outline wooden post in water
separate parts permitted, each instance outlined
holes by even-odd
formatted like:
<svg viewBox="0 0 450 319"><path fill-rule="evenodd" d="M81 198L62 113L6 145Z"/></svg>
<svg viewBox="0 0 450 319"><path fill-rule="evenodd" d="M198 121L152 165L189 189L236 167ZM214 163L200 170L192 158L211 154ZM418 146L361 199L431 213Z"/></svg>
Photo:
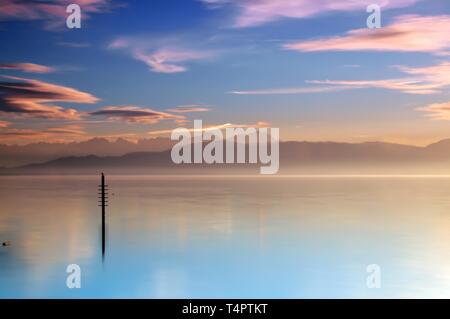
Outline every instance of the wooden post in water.
<svg viewBox="0 0 450 319"><path fill-rule="evenodd" d="M105 238L106 228L105 224L106 224L105 218L106 212L106 207L108 202L107 191L107 185L105 185L105 177L103 173L101 175L101 185L99 185L99 201L100 205L98 205L102 207L102 256L106 255L105 254L106 239Z"/></svg>

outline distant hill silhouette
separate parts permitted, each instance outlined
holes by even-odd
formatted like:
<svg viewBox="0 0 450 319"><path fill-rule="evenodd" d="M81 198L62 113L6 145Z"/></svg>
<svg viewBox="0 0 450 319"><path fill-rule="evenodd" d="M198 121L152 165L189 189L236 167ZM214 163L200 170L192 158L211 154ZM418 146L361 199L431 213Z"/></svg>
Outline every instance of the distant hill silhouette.
<svg viewBox="0 0 450 319"><path fill-rule="evenodd" d="M361 143L359 144L328 142L280 142L280 172L293 170L302 173L395 173L409 173L420 174L445 173L450 174L450 139L422 147L376 142ZM209 168L213 169L232 168L238 169L247 168L252 170L259 169L260 164L229 165L225 164L215 165L200 164L194 165L176 165L172 163L169 150L158 152L134 152L117 156L101 156L93 155L64 157L49 161L0 170L1 174L26 173L69 173L76 170L85 173L96 172L100 170L121 172L152 173L180 172L180 169L202 169Z"/></svg>
<svg viewBox="0 0 450 319"><path fill-rule="evenodd" d="M169 138L142 139L135 143L120 138L114 141L110 141L102 138L95 138L83 142L65 143L36 143L25 145L0 145L0 166L5 167L11 167L24 165L39 162L43 162L57 159L62 157L95 155L98 156L119 156L135 152L157 152L169 149L174 144Z"/></svg>

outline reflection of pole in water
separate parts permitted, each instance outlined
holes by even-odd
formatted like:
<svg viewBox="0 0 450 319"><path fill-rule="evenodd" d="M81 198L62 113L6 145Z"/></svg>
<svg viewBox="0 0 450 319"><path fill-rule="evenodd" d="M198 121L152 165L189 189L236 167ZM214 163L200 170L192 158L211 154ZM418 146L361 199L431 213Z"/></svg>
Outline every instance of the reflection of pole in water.
<svg viewBox="0 0 450 319"><path fill-rule="evenodd" d="M99 185L99 201L100 205L98 205L102 207L102 255L104 258L105 252L105 245L106 247L105 238L105 217L106 207L108 202L107 191L107 185L105 185L105 177L103 173L101 175L101 185Z"/></svg>

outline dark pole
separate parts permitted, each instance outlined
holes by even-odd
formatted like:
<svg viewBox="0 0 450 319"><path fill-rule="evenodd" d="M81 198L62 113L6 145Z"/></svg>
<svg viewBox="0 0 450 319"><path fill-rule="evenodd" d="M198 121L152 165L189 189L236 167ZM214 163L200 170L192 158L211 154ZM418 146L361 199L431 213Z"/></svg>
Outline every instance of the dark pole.
<svg viewBox="0 0 450 319"><path fill-rule="evenodd" d="M107 185L105 185L105 177L103 173L101 175L101 185L99 185L100 190L99 188L100 193L98 194L102 197L100 197L100 201L102 209L102 255L104 258L105 252L106 241L105 236L106 231L105 226L106 222L105 220L107 201Z"/></svg>
<svg viewBox="0 0 450 319"><path fill-rule="evenodd" d="M105 204L105 178L103 172L102 175L102 253L104 256L105 252L105 209L106 211Z"/></svg>

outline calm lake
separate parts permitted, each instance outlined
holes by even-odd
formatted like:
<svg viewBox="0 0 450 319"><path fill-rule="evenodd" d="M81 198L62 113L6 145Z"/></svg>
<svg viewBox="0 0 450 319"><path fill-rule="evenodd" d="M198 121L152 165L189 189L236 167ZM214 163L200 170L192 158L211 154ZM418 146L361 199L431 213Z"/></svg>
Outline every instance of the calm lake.
<svg viewBox="0 0 450 319"><path fill-rule="evenodd" d="M0 180L0 242L11 241L9 246L0 246L0 298L221 298L270 298L425 297L450 298L450 177L383 177L233 176L107 176L111 201L107 209L107 244L104 259L101 250L101 212L97 202L98 176L2 176ZM66 266L77 263L81 268L81 289L68 289L66 285ZM367 265L378 264L381 270L381 289L369 289L366 284Z"/></svg>

